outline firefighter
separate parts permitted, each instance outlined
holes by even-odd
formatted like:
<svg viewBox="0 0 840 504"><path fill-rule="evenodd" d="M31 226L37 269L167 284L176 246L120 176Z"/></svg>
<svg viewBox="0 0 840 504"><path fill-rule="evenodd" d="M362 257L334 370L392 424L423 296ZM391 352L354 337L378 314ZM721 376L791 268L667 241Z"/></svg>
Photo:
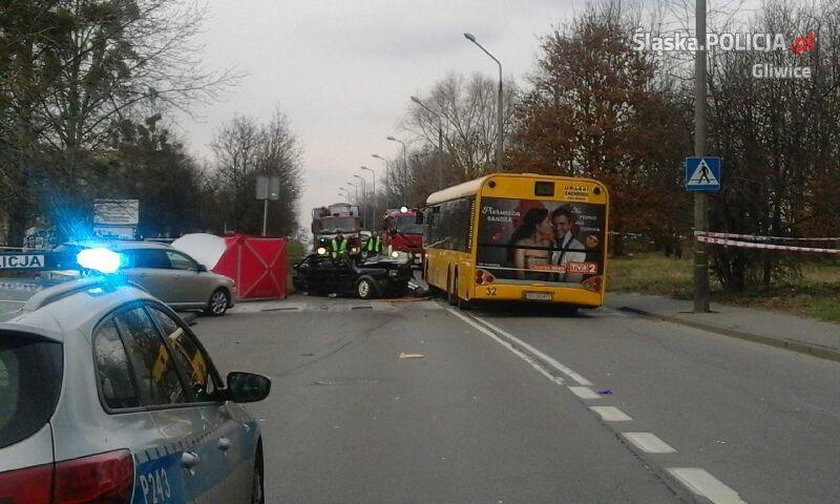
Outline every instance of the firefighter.
<svg viewBox="0 0 840 504"><path fill-rule="evenodd" d="M371 255L378 254L382 253L382 242L381 237L377 234L372 234L366 241L363 247L363 251Z"/></svg>
<svg viewBox="0 0 840 504"><path fill-rule="evenodd" d="M338 232L338 234L332 239L331 244L331 258L335 260L346 257L348 250L348 244L347 239L343 236L342 232Z"/></svg>

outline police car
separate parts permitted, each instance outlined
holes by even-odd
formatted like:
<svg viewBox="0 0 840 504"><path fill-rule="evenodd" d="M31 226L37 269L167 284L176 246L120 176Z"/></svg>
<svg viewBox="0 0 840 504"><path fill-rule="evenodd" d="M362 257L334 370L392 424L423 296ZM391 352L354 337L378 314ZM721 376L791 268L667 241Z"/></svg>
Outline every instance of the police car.
<svg viewBox="0 0 840 504"><path fill-rule="evenodd" d="M31 288L31 296L9 301L16 309L5 308L0 316L0 504L119 503L263 503L263 442L258 424L239 404L267 398L272 383L265 376L233 371L223 380L203 346L183 320L163 303L121 277L102 276L69 281L41 289Z"/></svg>

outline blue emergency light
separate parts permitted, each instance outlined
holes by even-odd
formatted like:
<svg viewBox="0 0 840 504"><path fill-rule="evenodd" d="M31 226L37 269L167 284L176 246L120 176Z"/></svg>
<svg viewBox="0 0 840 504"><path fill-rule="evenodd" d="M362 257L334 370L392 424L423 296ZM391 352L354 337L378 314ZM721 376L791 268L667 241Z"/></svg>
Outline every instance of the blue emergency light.
<svg viewBox="0 0 840 504"><path fill-rule="evenodd" d="M122 256L118 253L105 248L91 248L82 250L78 253L76 258L78 265L84 268L98 271L107 274L114 273L119 270L122 262Z"/></svg>

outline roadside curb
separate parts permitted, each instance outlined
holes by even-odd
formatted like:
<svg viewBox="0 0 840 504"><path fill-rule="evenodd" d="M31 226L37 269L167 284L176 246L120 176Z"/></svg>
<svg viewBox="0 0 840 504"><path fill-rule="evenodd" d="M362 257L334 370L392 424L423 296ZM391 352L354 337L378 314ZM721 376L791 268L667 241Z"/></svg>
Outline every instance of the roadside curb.
<svg viewBox="0 0 840 504"><path fill-rule="evenodd" d="M649 318L687 326L706 331L788 350L823 359L840 362L840 351L832 348L817 344L793 340L768 337L695 321L675 316L664 315L623 305L619 310Z"/></svg>

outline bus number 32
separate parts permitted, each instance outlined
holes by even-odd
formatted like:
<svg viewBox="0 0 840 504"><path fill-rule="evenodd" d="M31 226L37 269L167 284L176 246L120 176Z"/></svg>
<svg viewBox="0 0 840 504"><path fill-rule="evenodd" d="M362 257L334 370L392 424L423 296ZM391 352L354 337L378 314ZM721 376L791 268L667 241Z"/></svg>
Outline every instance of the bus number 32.
<svg viewBox="0 0 840 504"><path fill-rule="evenodd" d="M495 296L497 295L497 291L496 287L487 287L486 290L486 295L491 296Z"/></svg>

